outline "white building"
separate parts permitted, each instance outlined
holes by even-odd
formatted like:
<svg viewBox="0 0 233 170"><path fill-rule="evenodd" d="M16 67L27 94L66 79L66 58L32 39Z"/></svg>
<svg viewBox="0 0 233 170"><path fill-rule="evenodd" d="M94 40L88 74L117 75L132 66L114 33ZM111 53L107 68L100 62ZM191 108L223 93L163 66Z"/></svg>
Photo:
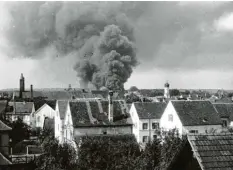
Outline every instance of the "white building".
<svg viewBox="0 0 233 170"><path fill-rule="evenodd" d="M32 102L9 102L8 107L8 108L12 108L7 112L6 113L6 119L8 119L12 121L16 121L17 119L21 119L22 121L28 125L30 125L31 119L30 121L31 113L35 112L35 110L34 103Z"/></svg>
<svg viewBox="0 0 233 170"><path fill-rule="evenodd" d="M170 86L168 82L166 84L165 82L164 89L164 97L166 98L170 98L170 93L169 88Z"/></svg>
<svg viewBox="0 0 233 170"><path fill-rule="evenodd" d="M200 100L201 101L183 101L180 100L176 101L169 101L169 102L161 118L160 123L161 128L166 131L177 128L180 134L191 133L210 133L216 131L221 131L222 129L222 122L219 115L217 111L211 103L212 102Z"/></svg>
<svg viewBox="0 0 233 170"><path fill-rule="evenodd" d="M44 129L47 128L48 130L48 127L45 127L45 123L47 125L45 122L46 119L48 123L49 122L50 125L49 126L50 130L53 131L55 138L57 138L59 141L60 142L62 141L61 132L61 121L59 112L57 112L50 106L46 103L43 105L37 110L33 113L31 115L31 125L34 129L35 127L38 128Z"/></svg>
<svg viewBox="0 0 233 170"><path fill-rule="evenodd" d="M166 103L158 102L147 102L139 103L141 102L137 102L133 103L130 109L130 113L133 123L133 133L135 136L137 140L137 142L143 144L141 145L145 145L149 140L152 140L157 137L160 126L160 120L163 113L166 107Z"/></svg>

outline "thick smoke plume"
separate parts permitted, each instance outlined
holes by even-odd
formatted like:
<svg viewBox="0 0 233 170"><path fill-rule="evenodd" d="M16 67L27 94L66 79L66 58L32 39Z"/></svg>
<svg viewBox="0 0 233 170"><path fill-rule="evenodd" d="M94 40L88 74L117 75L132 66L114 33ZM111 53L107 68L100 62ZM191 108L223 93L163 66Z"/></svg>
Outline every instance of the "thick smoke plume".
<svg viewBox="0 0 233 170"><path fill-rule="evenodd" d="M6 39L10 45L10 50L4 49L9 55L16 56L22 55L28 57L37 57L49 47L55 48L57 52L57 56L65 56L70 53L77 55L77 64L74 63L74 68L77 72L77 76L82 79L83 82L88 83L90 82L98 88L104 86L114 90L123 90L124 84L131 75L133 67L137 65L136 53L135 50L133 26L127 16L127 12L132 4L121 2L33 2L9 2L5 4L8 11L7 15L10 19L9 23L4 29Z"/></svg>

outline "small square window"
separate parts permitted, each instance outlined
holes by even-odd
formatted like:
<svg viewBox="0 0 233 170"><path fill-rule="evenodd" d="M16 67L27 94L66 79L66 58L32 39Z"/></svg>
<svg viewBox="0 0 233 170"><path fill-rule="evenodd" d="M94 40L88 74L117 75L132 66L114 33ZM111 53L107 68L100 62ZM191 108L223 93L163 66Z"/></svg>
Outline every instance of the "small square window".
<svg viewBox="0 0 233 170"><path fill-rule="evenodd" d="M149 142L148 141L148 136L143 136L143 143Z"/></svg>
<svg viewBox="0 0 233 170"><path fill-rule="evenodd" d="M148 123L143 123L143 129L148 129Z"/></svg>
<svg viewBox="0 0 233 170"><path fill-rule="evenodd" d="M157 135L153 135L153 139L157 139Z"/></svg>
<svg viewBox="0 0 233 170"><path fill-rule="evenodd" d="M170 114L168 116L168 121L173 122L173 116L174 115Z"/></svg>
<svg viewBox="0 0 233 170"><path fill-rule="evenodd" d="M152 123L152 129L159 129L159 123L154 123L156 122Z"/></svg>
<svg viewBox="0 0 233 170"><path fill-rule="evenodd" d="M227 120L222 120L222 125L223 127L227 127L228 123L227 124Z"/></svg>
<svg viewBox="0 0 233 170"><path fill-rule="evenodd" d="M194 134L198 133L198 130L190 130L189 133L194 133Z"/></svg>

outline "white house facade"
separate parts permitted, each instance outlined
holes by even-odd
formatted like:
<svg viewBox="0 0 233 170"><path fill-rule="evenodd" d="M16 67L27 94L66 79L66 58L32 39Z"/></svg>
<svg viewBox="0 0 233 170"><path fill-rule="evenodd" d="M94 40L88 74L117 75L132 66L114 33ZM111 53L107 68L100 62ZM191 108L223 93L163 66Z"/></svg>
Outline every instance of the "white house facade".
<svg viewBox="0 0 233 170"><path fill-rule="evenodd" d="M130 113L133 123L133 133L135 136L137 140L137 142L142 144L143 147L149 140L154 140L152 139L157 138L160 126L160 119L166 107L166 103L156 102L136 102L134 103L133 103L130 109Z"/></svg>
<svg viewBox="0 0 233 170"><path fill-rule="evenodd" d="M209 133L222 131L222 122L218 113L212 104L208 101L199 100L193 101L186 101L179 100L175 101L169 101L169 102L161 118L160 123L161 129L166 131L174 129L178 130L180 134L195 133Z"/></svg>

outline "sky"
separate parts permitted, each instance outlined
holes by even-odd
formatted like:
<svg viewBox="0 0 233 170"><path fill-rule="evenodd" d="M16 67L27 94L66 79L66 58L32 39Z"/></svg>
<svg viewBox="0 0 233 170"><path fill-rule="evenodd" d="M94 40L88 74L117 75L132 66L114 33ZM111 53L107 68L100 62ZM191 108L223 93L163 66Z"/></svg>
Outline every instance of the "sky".
<svg viewBox="0 0 233 170"><path fill-rule="evenodd" d="M233 89L233 52L232 44L233 38L233 2L202 2L131 2L129 12L125 14L132 25L134 29L135 44L137 49L136 53L139 63L133 70L133 72L125 85L125 89L133 85L141 88L162 88L167 80L170 84L171 88L204 89L202 88L213 89ZM18 52L16 47L17 41L21 42L24 37L21 28L26 30L26 26L22 20L27 20L27 17L19 17L18 22L18 31L22 36L15 34L18 39L7 34L5 30L13 26L9 10L12 9L1 2L0 7L0 61L1 65L0 70L0 89L18 87L20 74L23 73L26 80L26 85L29 89L31 83L36 88L68 87L68 83L75 87L79 87L79 82L76 71L73 68L78 57L71 53L61 57L50 57L57 54L56 50L50 46L44 47L36 57L27 56L27 54ZM112 1L110 7L116 5ZM72 18L72 13L67 16ZM9 54L14 52L13 56Z"/></svg>

